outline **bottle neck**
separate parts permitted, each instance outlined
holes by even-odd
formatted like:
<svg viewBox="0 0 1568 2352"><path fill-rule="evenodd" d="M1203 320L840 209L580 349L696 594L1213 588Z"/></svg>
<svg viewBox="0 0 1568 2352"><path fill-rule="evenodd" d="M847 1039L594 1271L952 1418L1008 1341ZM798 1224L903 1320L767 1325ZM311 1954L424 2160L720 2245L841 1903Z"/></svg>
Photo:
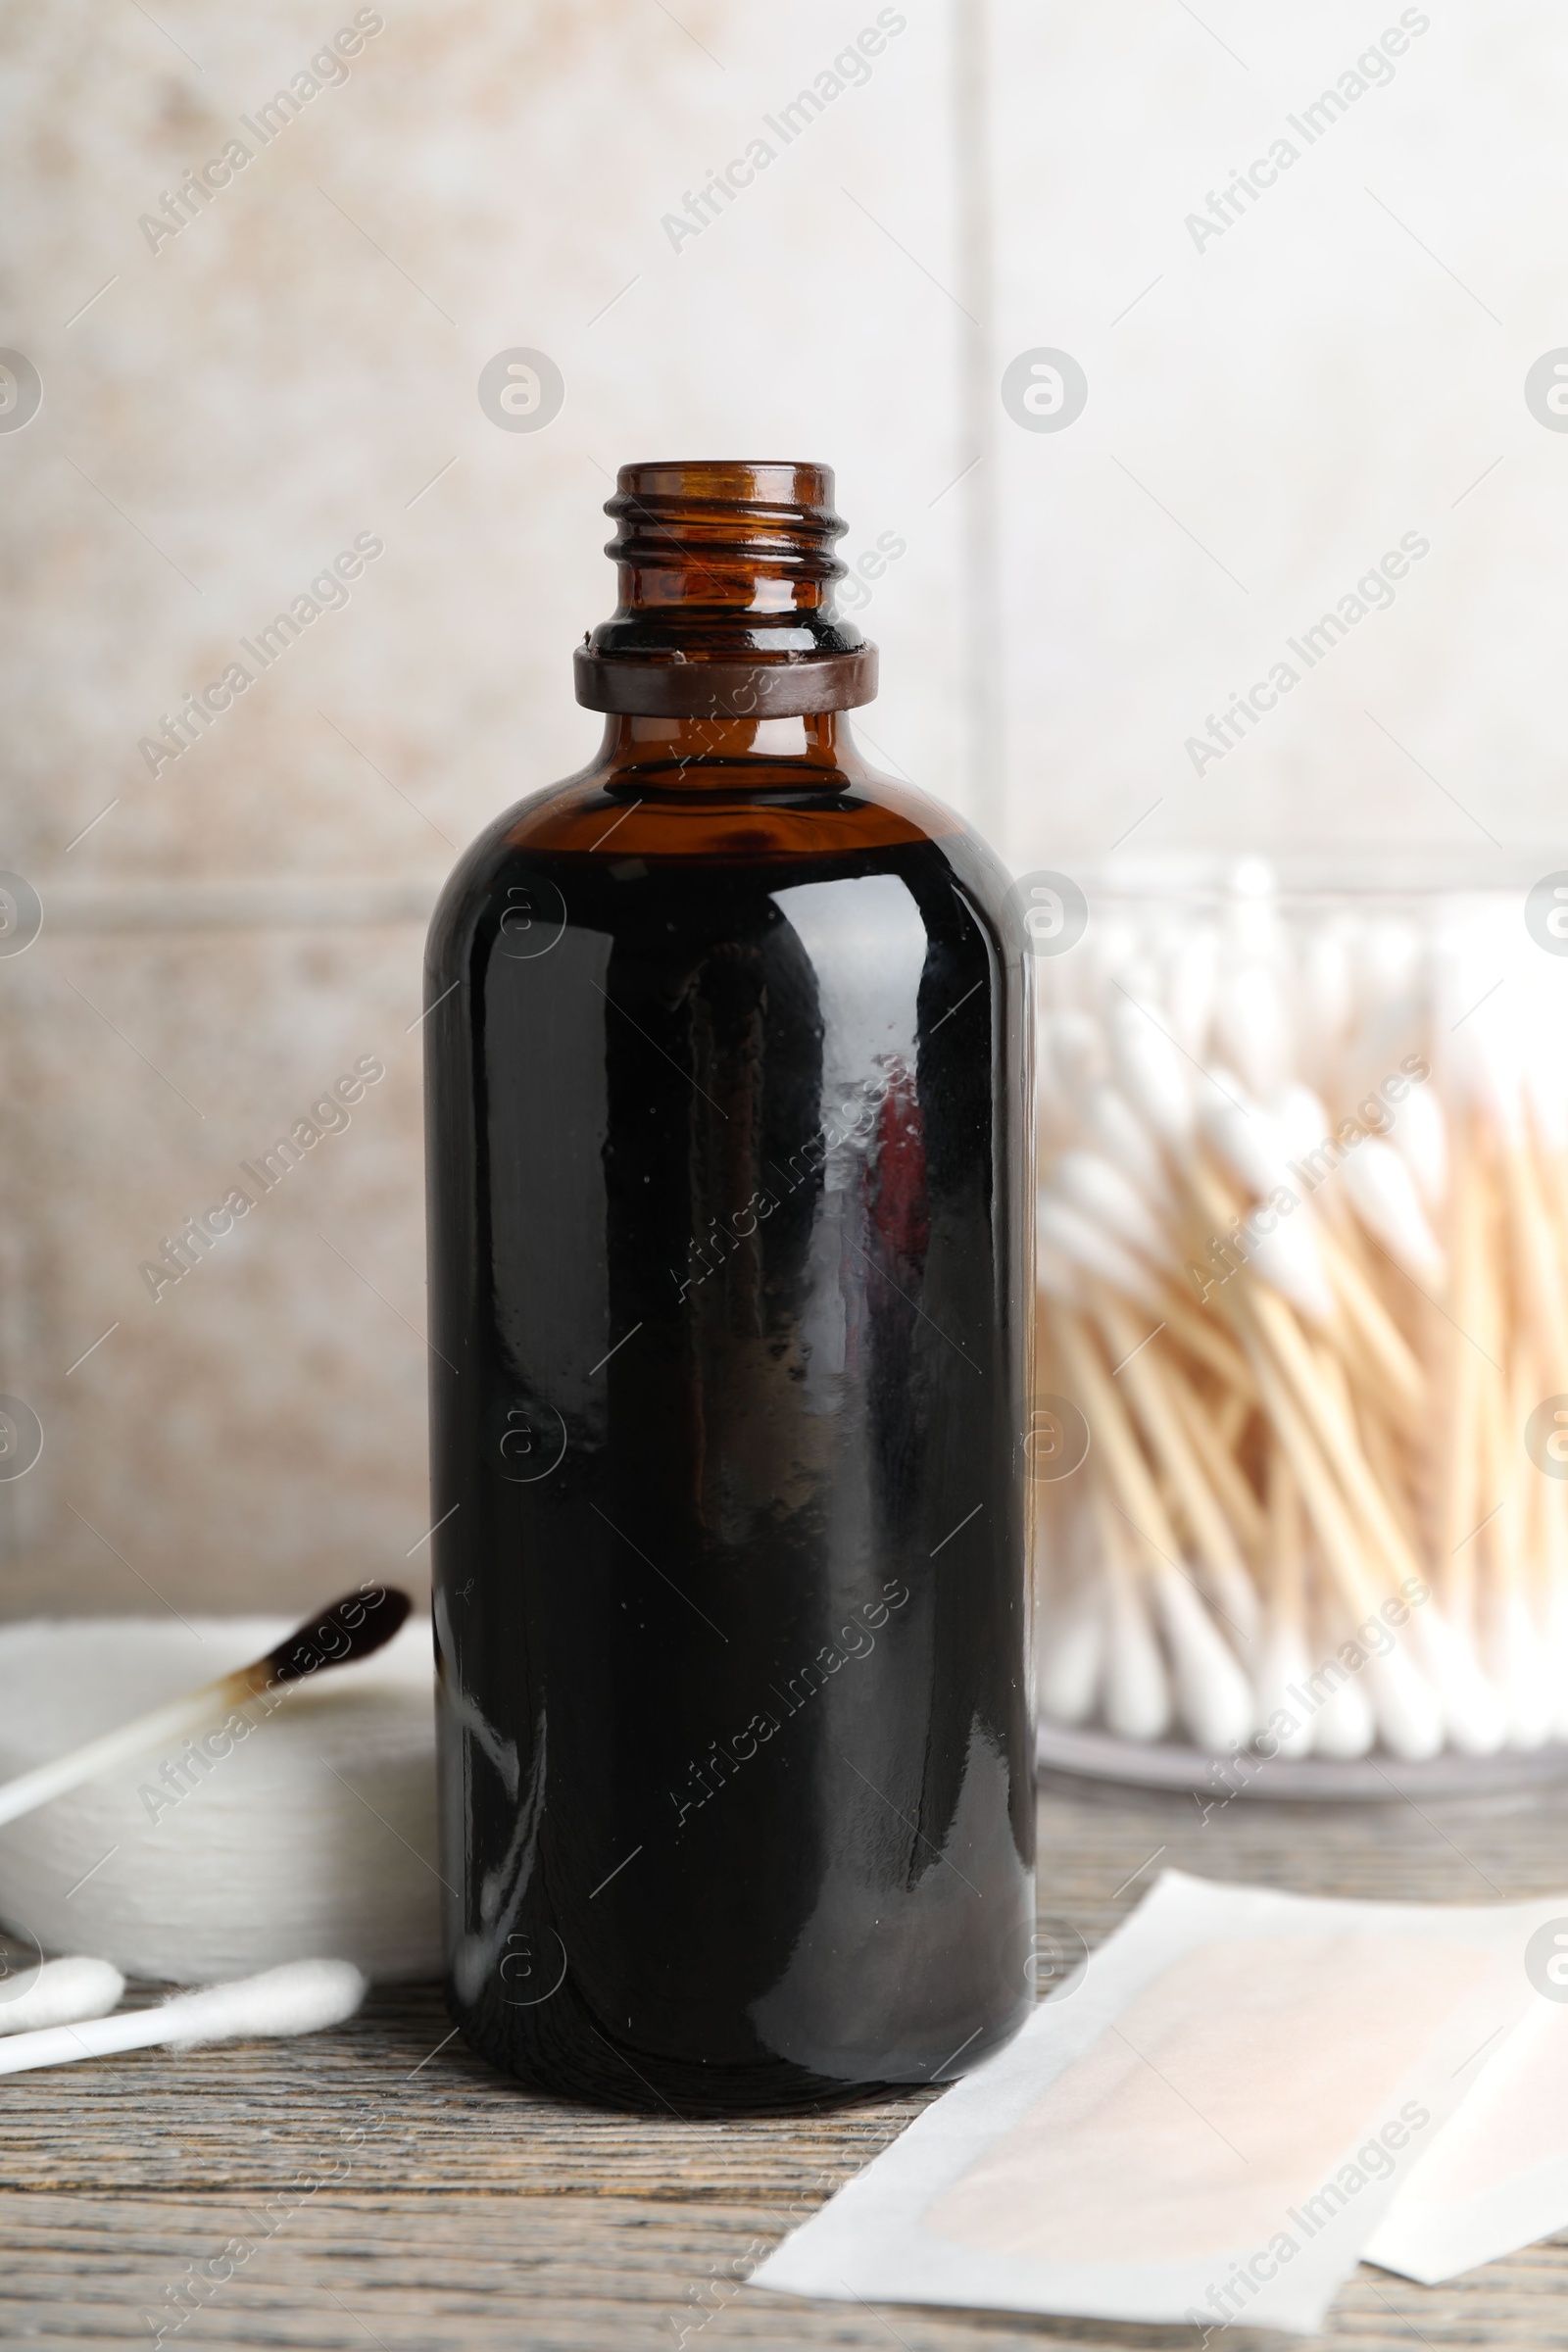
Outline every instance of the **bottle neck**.
<svg viewBox="0 0 1568 2352"><path fill-rule="evenodd" d="M720 720L697 717L661 717L614 713L608 715L599 765L613 772L605 780L653 792L697 793L776 789L837 790L865 781L872 772L855 745L847 712L829 711L787 716Z"/></svg>
<svg viewBox="0 0 1568 2352"><path fill-rule="evenodd" d="M831 724L836 716L874 698L877 657L853 620L837 613L832 592L845 567L832 551L845 526L832 507L832 473L815 464L737 462L638 464L622 468L607 510L618 526L609 552L616 563L620 597L614 615L588 634L573 656L577 699L609 714L678 724L683 735L612 728L606 751L642 764L667 759L739 760L835 770L847 740ZM828 720L827 726L776 725L802 716Z"/></svg>

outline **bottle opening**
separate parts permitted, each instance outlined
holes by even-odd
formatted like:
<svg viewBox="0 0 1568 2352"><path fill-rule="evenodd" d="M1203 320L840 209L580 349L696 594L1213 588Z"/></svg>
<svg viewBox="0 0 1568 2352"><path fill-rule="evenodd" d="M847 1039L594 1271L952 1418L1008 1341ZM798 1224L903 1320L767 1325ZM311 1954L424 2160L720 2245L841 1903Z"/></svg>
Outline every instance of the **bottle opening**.
<svg viewBox="0 0 1568 2352"><path fill-rule="evenodd" d="M606 551L616 564L619 601L615 614L592 633L575 657L577 700L591 709L659 716L760 717L846 710L874 699L877 656L854 622L837 614L833 588L846 569L832 550L847 528L835 510L833 469L821 465L782 461L648 462L622 467L607 510L617 528Z"/></svg>

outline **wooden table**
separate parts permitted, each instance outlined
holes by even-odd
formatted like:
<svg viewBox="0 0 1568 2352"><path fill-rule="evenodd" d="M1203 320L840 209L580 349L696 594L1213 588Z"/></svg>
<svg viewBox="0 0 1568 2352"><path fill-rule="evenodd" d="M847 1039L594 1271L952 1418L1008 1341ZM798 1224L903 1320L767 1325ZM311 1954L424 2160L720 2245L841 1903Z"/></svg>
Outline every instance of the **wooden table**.
<svg viewBox="0 0 1568 2352"><path fill-rule="evenodd" d="M743 2285L748 2265L910 2119L927 2093L808 2121L698 2124L623 2119L531 2097L492 2074L449 2036L437 1992L424 1988L376 1996L351 2028L295 2044L135 2055L0 2084L0 2342L66 2348L151 2341L164 2321L164 2343L467 2352L468 2347L834 2346L941 2352L1032 2345L1194 2347L1194 2332L888 2306L806 2303ZM1321 1808L1237 1800L1200 1818L1196 1801L1056 1782L1042 1790L1042 1926L1065 1941L1102 1938L1166 1863L1217 1878L1365 1897L1483 1901L1568 1890L1568 1788L1454 1802ZM1568 2236L1432 2291L1363 2267L1340 2296L1323 2341L1348 2348L1568 2345ZM1235 2329L1235 2352L1260 2339Z"/></svg>

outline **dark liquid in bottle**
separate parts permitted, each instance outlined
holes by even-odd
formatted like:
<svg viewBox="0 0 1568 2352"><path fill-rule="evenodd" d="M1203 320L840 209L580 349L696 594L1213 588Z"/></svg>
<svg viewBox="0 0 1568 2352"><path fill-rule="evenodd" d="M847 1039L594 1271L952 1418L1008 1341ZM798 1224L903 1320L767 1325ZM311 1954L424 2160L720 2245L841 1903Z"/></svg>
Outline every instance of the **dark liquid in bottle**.
<svg viewBox="0 0 1568 2352"><path fill-rule="evenodd" d="M1022 945L1002 869L951 814L869 775L834 715L772 721L613 718L600 764L504 818L462 860L431 929L426 1016L436 1615L450 2002L471 2045L535 2086L680 2115L809 2106L967 2067L1014 2031L1031 2004L1033 1787L1027 1697L1022 1457L1028 1422L1027 1014ZM614 710L659 711L708 656L739 648L774 692L770 659L859 660L825 607L838 523L820 468L630 467L622 474L622 604L597 676L692 657L683 678L646 667Z"/></svg>
<svg viewBox="0 0 1568 2352"><path fill-rule="evenodd" d="M999 1275L1010 1117L996 1084L1010 974L964 872L964 842L755 866L500 855L477 914L442 939L431 989L470 982L472 1029L436 1059L431 1108L443 1257L434 1270L437 1416L443 1502L460 1504L442 1595L447 1851L473 1855L452 1951L456 2010L476 2047L538 2085L681 2110L810 2103L864 2083L919 2082L1007 2036L1027 2008L1032 1792L1025 1699L1017 1457L1026 1426L1017 1314Z"/></svg>

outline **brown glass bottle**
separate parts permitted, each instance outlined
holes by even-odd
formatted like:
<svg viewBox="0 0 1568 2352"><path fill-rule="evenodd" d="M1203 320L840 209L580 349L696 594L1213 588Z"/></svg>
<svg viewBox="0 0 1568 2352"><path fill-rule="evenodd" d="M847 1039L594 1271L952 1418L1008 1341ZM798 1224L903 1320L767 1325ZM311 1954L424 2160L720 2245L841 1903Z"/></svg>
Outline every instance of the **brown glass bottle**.
<svg viewBox="0 0 1568 2352"><path fill-rule="evenodd" d="M1026 959L1004 870L952 813L869 770L842 713L875 692L875 654L834 612L832 474L819 466L715 464L626 466L613 501L621 605L577 656L578 699L611 714L593 765L505 814L459 862L430 929L426 1028L434 1535L443 1823L452 2013L476 2050L535 2086L688 2116L807 2106L966 2070L1028 2013L1033 1837L1022 1485L1030 1319Z"/></svg>

